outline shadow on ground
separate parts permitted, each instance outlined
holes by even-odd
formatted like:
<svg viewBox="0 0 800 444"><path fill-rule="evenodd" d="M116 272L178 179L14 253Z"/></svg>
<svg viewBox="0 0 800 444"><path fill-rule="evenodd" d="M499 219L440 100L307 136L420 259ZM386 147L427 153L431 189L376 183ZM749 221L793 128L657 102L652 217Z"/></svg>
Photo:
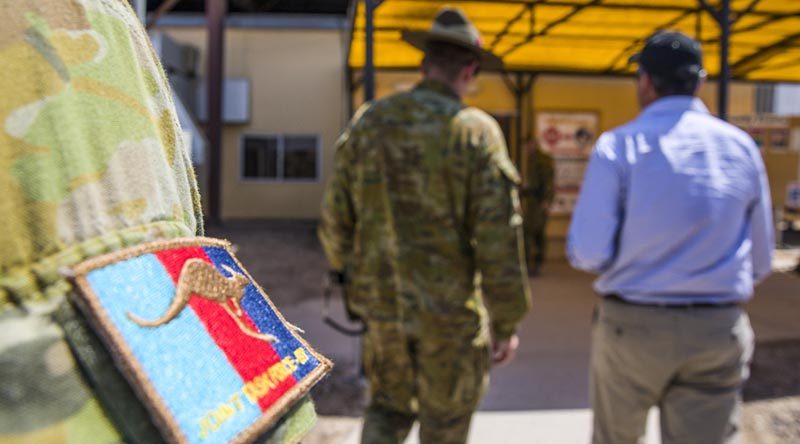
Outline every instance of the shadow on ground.
<svg viewBox="0 0 800 444"><path fill-rule="evenodd" d="M756 348L751 369L751 375L743 394L745 402L794 396L800 396L800 340L783 340L773 342L759 343Z"/></svg>
<svg viewBox="0 0 800 444"><path fill-rule="evenodd" d="M533 280L533 309L521 327L521 348L513 365L493 370L490 390L481 406L482 411L533 411L587 409L590 321L592 309L597 299L591 288L592 276L573 271L565 262L548 263L541 277ZM323 415L356 417L362 414L366 400L365 387L358 375L358 341L335 332L322 322L321 307L323 280L327 265L316 237L316 225L311 222L248 221L227 223L223 228L208 229L208 235L229 239L237 246L239 257L257 281L261 284L289 321L303 328L310 343L336 363L334 373L315 388L313 393L319 412ZM758 342L752 370L752 377L745 391L746 419L753 430L768 430L791 430L800 432L800 321L800 280L792 274L774 274L758 288L756 298L747 306ZM784 435L789 437L780 442L800 442L800 436ZM772 443L762 439L753 443Z"/></svg>

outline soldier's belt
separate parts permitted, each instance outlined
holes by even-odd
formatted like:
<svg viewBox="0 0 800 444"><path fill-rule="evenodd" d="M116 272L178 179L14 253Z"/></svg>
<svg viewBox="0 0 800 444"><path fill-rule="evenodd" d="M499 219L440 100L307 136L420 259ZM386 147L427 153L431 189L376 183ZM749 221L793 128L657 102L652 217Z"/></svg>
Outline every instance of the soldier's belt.
<svg viewBox="0 0 800 444"><path fill-rule="evenodd" d="M191 238L151 243L92 259L75 267L73 277L78 289L74 299L111 352L117 366L128 380L168 442L199 443L247 442L262 434L331 369L331 363L312 349L285 320L262 289L257 285L231 252L227 242L208 238Z"/></svg>

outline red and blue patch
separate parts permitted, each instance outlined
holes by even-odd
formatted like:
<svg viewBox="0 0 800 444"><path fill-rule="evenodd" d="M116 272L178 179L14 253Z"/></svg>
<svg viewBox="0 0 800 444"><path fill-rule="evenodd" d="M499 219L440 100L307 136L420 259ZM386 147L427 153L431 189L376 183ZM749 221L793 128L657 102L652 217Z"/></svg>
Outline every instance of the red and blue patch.
<svg viewBox="0 0 800 444"><path fill-rule="evenodd" d="M218 443L252 439L265 431L298 399L331 369L331 363L318 354L295 333L230 252L225 242L204 237L151 244L89 261L76 268L77 282L82 291L80 304L96 325L115 355L121 357L120 366L153 414L169 441L193 443ZM180 294L187 294L183 306Z"/></svg>

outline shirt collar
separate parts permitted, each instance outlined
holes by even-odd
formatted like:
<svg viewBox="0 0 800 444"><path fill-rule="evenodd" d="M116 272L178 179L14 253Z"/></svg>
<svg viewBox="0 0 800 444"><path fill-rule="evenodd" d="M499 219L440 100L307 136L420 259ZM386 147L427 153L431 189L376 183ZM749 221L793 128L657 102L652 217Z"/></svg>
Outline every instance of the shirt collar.
<svg viewBox="0 0 800 444"><path fill-rule="evenodd" d="M667 96L656 100L645 108L641 113L642 116L669 113L679 113L689 111L693 111L708 114L710 113L708 109L704 104L701 99L693 96Z"/></svg>
<svg viewBox="0 0 800 444"><path fill-rule="evenodd" d="M456 100L460 102L462 100L460 98L452 88L444 83L436 80L425 79L419 82L415 88L416 91L422 89L427 90L443 95L447 96Z"/></svg>

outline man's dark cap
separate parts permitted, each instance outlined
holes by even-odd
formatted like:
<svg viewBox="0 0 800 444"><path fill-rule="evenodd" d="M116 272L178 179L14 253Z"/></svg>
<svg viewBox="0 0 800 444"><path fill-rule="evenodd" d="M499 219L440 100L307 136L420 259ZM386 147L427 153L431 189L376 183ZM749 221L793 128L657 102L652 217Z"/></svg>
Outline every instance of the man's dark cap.
<svg viewBox="0 0 800 444"><path fill-rule="evenodd" d="M642 51L632 56L628 62L639 64L640 68L649 74L664 77L687 80L698 77L705 77L706 73L703 67L701 43L680 32L672 31L659 31L648 38Z"/></svg>

